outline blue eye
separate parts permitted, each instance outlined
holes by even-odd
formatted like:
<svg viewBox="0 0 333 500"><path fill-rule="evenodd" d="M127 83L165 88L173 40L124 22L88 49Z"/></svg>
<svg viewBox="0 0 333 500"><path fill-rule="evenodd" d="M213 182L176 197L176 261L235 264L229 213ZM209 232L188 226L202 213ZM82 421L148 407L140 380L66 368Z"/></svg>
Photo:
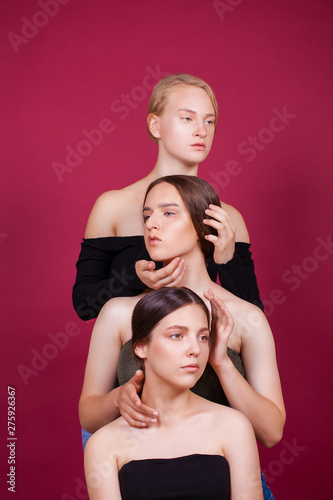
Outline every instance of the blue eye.
<svg viewBox="0 0 333 500"><path fill-rule="evenodd" d="M175 215L175 212L173 212L167 211L163 214L169 217L170 216Z"/></svg>

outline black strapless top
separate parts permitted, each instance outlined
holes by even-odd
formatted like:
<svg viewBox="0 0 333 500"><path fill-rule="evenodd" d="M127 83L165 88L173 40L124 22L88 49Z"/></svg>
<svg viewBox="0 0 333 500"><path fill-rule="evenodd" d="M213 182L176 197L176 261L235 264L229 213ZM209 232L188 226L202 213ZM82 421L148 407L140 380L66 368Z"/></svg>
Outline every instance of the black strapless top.
<svg viewBox="0 0 333 500"><path fill-rule="evenodd" d="M230 493L230 478L229 465L225 457L218 455L210 455L194 454L182 457L163 459L157 458L131 461L124 465L119 472L120 489L123 500L228 500Z"/></svg>
<svg viewBox="0 0 333 500"><path fill-rule="evenodd" d="M195 385L191 390L198 395L213 402L227 406L231 406L230 405L221 386L220 382L215 372L209 363L208 363L203 374ZM122 385L129 381L134 375L136 370L140 369L140 366L137 360L135 360L132 354L131 341L128 341L123 345L119 356L117 370L117 376L119 385ZM227 352L229 357L240 374L244 377L245 373L240 354L236 352L228 347Z"/></svg>

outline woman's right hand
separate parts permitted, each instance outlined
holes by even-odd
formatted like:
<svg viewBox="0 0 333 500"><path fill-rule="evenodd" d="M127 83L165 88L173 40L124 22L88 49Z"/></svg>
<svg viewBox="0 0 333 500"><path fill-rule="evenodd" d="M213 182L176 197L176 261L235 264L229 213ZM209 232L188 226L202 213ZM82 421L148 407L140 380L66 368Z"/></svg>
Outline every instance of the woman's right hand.
<svg viewBox="0 0 333 500"><path fill-rule="evenodd" d="M234 326L233 318L230 312L225 305L222 300L210 289L204 293L205 298L209 300L211 305L212 318L211 327L212 333L214 333L214 341L210 351L209 361L214 370L215 370L221 367L226 363L230 364L230 358L228 357L227 350L228 342Z"/></svg>
<svg viewBox="0 0 333 500"><path fill-rule="evenodd" d="M166 266L158 270L155 270L155 263L152 261L141 260L136 262L135 266L136 272L140 280L151 289L158 289L165 286L172 287L177 287L184 275L186 269L184 263L184 259L176 257Z"/></svg>
<svg viewBox="0 0 333 500"><path fill-rule="evenodd" d="M122 416L130 426L139 428L146 427L157 422L158 412L155 410L142 403L138 395L138 394L142 388L144 376L142 370L137 370L134 376L125 384L117 388L118 395L117 396L117 405Z"/></svg>

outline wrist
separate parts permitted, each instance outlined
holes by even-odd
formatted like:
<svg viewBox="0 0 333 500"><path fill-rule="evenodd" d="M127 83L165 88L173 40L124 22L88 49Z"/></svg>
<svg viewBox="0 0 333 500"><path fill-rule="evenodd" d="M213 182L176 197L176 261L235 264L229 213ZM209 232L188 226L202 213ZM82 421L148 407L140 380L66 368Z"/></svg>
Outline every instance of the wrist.
<svg viewBox="0 0 333 500"><path fill-rule="evenodd" d="M120 387L114 388L111 392L108 393L108 406L112 406L119 411L120 405L120 388L122 386L118 386Z"/></svg>
<svg viewBox="0 0 333 500"><path fill-rule="evenodd" d="M214 260L217 265L224 265L232 261L235 256L236 253L235 248L233 252L225 252L219 256L215 256L214 254Z"/></svg>
<svg viewBox="0 0 333 500"><path fill-rule="evenodd" d="M225 354L222 358L217 361L211 361L210 363L212 367L218 376L221 376L226 374L231 371L234 367L233 363L232 362L227 354Z"/></svg>

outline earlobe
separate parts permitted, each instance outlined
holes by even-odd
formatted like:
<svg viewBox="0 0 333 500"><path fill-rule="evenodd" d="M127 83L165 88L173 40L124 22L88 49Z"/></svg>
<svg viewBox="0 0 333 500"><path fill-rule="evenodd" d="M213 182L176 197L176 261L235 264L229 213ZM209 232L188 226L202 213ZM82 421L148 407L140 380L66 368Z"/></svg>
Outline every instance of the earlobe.
<svg viewBox="0 0 333 500"><path fill-rule="evenodd" d="M148 128L153 136L154 138L159 139L161 138L160 134L159 125L159 117L153 114L149 114L147 118L147 122Z"/></svg>

